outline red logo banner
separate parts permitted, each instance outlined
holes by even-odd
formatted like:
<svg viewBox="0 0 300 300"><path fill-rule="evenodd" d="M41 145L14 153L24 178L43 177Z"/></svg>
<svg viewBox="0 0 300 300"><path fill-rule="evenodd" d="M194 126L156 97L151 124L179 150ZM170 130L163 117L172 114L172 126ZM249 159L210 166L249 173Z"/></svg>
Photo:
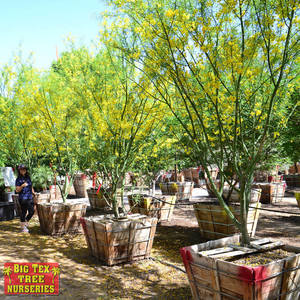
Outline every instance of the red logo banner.
<svg viewBox="0 0 300 300"><path fill-rule="evenodd" d="M45 295L59 295L59 279L60 269L58 263L5 263L3 271L4 279L4 289L6 295L26 294Z"/></svg>

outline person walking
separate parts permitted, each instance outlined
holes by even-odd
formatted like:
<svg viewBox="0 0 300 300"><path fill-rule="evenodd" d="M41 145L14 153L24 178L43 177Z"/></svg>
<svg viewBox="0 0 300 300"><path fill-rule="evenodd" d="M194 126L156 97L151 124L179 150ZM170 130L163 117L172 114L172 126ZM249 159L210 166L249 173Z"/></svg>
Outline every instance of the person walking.
<svg viewBox="0 0 300 300"><path fill-rule="evenodd" d="M28 227L28 223L32 217L34 213L34 203L33 196L35 195L30 176L27 168L25 165L21 164L18 168L18 176L16 180L16 193L19 194L19 201L21 209L20 222L21 220L21 231L24 232L29 232Z"/></svg>

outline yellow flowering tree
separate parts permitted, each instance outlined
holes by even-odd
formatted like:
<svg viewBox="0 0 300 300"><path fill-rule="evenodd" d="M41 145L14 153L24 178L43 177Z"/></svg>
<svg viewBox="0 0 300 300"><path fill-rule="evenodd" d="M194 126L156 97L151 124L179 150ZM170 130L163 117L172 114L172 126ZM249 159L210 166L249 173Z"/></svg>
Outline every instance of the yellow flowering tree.
<svg viewBox="0 0 300 300"><path fill-rule="evenodd" d="M128 62L132 63L142 75L143 79L151 83L151 87L144 91L156 99L162 101L174 115L188 137L188 147L196 155L206 171L210 183L221 205L241 232L243 244L249 244L250 240L246 224L254 171L267 149L268 144L280 134L280 130L287 122L286 102L295 85L300 83L296 68L299 68L299 2L295 0L214 0L157 0L151 1L111 0L113 14L107 17L106 37L114 45L114 31L123 33L122 45L118 46L126 53ZM225 183L240 194L240 205L241 219L237 220L222 197L223 188ZM209 173L210 164L217 165L220 172L221 188L217 188ZM235 186L233 177L238 179L239 187Z"/></svg>
<svg viewBox="0 0 300 300"><path fill-rule="evenodd" d="M75 173L78 168L78 157L82 150L80 140L85 138L84 127L84 114L72 94L60 79L58 75L53 71L43 74L32 69L26 75L26 80L22 88L17 95L20 103L20 109L25 112L22 117L22 121L31 132L32 140L32 149L39 158L44 157L50 162L55 175L59 175L61 179L58 183L64 202L68 195Z"/></svg>
<svg viewBox="0 0 300 300"><path fill-rule="evenodd" d="M21 106L18 96L22 91L23 86L26 80L24 75L31 69L31 65L23 64L17 56L13 66L9 65L5 65L1 68L0 73L0 128L1 126L0 139L1 146L0 153L0 159L3 163L11 166L15 166L20 163L25 163L30 168L37 162L32 147L32 137L30 129L26 125L25 119L24 117L26 113Z"/></svg>
<svg viewBox="0 0 300 300"><path fill-rule="evenodd" d="M140 149L140 153L136 158L132 169L134 173L143 176L144 183L148 185L150 189L154 189L155 180L159 174L159 171L166 170L174 169L179 152L178 144L176 144L177 140L171 135L170 130L169 118L165 116L164 120L156 129L144 142Z"/></svg>
<svg viewBox="0 0 300 300"><path fill-rule="evenodd" d="M109 193L109 201L112 206L115 217L119 217L119 211L116 194L118 188L122 188L124 184L125 173L129 171L135 160L141 152L144 144L151 135L163 117L163 112L161 108L161 103L148 97L144 91L147 87L147 82L134 83L131 79L135 74L135 68L126 62L121 51L101 47L94 56L85 48L77 49L72 48L69 53L65 53L54 67L64 81L78 98L88 117L87 122L88 134L91 138L89 142L89 149L87 153L92 169L97 169L107 186Z"/></svg>

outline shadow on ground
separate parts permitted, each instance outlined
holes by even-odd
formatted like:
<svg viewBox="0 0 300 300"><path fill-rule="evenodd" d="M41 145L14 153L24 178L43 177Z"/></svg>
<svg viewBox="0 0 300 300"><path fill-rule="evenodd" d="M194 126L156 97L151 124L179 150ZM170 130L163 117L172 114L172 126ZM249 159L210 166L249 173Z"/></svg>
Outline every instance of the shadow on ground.
<svg viewBox="0 0 300 300"><path fill-rule="evenodd" d="M288 237L293 238L292 243L300 243L300 233L299 229L300 225L300 216L296 216L290 215L291 216L273 215L261 215L258 222L257 233L260 237L266 237L275 238Z"/></svg>

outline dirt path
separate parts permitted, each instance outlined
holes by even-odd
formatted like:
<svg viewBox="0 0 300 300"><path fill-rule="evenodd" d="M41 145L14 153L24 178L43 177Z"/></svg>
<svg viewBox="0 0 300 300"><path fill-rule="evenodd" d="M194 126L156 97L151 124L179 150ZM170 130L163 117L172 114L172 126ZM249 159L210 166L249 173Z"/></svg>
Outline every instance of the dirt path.
<svg viewBox="0 0 300 300"><path fill-rule="evenodd" d="M5 296L3 286L3 266L5 262L59 262L61 267L60 284L60 293L59 300L68 299L162 299L192 299L186 276L183 272L162 262L167 262L183 270L183 265L179 253L181 247L203 242L199 235L199 230L192 206L184 206L175 209L173 221L159 225L156 232L152 254L153 259L137 262L133 264L127 264L111 267L104 266L89 255L85 240L83 235L72 236L68 235L61 237L50 237L40 233L38 220L35 216L31 226L31 234L24 234L19 232L19 223L17 219L0 223L0 259L1 263L0 298L4 300L20 299L20 296ZM262 211L258 224L257 237L269 237L282 240L293 245L300 246L300 215L282 214ZM300 213L294 198L285 198L282 202L275 205L263 205L264 208ZM53 297L27 297L23 299L53 299Z"/></svg>

